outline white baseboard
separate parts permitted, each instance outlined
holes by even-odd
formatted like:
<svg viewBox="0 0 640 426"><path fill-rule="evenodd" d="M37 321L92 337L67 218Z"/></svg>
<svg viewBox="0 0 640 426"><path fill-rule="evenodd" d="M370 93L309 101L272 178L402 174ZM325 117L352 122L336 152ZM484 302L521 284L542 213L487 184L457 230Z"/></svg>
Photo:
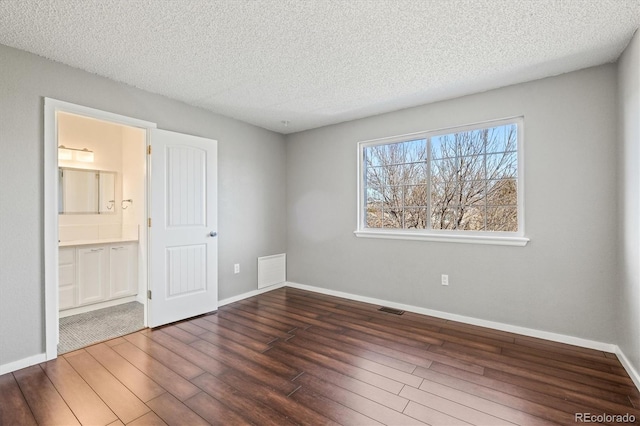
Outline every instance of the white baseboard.
<svg viewBox="0 0 640 426"><path fill-rule="evenodd" d="M300 289L377 305L386 306L411 312L440 318L494 329L523 335L602 351L606 352L615 353L617 346L614 344L601 342L565 335L497 322L424 308L373 298L332 290L291 282L287 282L287 286Z"/></svg>
<svg viewBox="0 0 640 426"><path fill-rule="evenodd" d="M21 359L7 364L0 365L0 375L8 373L28 367L37 364L41 363L46 361L46 353L40 354Z"/></svg>
<svg viewBox="0 0 640 426"><path fill-rule="evenodd" d="M281 283L262 288L224 299L218 301L218 305L219 307L242 300L248 298L270 291L286 286L288 282L283 282Z"/></svg>
<svg viewBox="0 0 640 426"><path fill-rule="evenodd" d="M629 360L617 345L615 353L621 363L638 389L640 391L640 375L638 371L634 367Z"/></svg>

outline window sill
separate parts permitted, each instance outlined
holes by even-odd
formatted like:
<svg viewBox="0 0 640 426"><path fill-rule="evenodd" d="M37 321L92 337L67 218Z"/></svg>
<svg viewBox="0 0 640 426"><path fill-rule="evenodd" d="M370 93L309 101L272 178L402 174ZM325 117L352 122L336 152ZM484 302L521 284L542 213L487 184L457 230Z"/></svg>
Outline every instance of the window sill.
<svg viewBox="0 0 640 426"><path fill-rule="evenodd" d="M453 235L430 233L426 233L408 232L367 229L354 231L355 236L362 238L374 238L421 241L446 242L473 244L503 245L524 247L529 241L527 237L511 236L471 235Z"/></svg>

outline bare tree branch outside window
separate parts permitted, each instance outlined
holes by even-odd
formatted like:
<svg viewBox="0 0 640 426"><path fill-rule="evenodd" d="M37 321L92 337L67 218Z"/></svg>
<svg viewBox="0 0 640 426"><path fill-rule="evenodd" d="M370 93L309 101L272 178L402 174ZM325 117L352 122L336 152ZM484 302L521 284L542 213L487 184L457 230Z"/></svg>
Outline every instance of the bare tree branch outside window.
<svg viewBox="0 0 640 426"><path fill-rule="evenodd" d="M364 148L366 205L366 226L370 228L413 229L427 229L518 232L518 197L517 124L508 124L495 127L447 134L426 138L388 144L368 146Z"/></svg>

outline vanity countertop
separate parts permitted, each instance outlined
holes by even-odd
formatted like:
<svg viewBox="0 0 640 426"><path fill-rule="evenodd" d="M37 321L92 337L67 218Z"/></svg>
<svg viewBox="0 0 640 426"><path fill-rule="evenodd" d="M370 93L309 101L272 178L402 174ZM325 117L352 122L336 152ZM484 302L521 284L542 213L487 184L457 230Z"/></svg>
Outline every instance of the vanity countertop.
<svg viewBox="0 0 640 426"><path fill-rule="evenodd" d="M138 242L138 238L126 238L122 237L120 238L108 238L88 240L77 240L63 241L59 242L59 247L81 246L85 245L102 244L118 243L131 242Z"/></svg>

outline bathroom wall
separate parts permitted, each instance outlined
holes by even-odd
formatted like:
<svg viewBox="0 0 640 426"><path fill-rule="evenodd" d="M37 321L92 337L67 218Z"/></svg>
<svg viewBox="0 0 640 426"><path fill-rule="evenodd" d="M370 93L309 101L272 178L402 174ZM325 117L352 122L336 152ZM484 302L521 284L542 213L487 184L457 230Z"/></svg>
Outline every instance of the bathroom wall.
<svg viewBox="0 0 640 426"><path fill-rule="evenodd" d="M94 162L83 162L72 160L59 160L59 166L82 169L91 169L116 172L114 214L59 214L59 240L64 241L111 238L119 238L122 233L123 217L120 205L122 198L123 155L122 151L123 127L121 126L71 114L63 113L58 113L58 145L78 149L87 149L94 152Z"/></svg>
<svg viewBox="0 0 640 426"><path fill-rule="evenodd" d="M122 214L122 237L129 239L138 239L138 301L143 304L146 293L147 277L146 259L147 255L147 228L145 224L147 215L146 198L146 132L141 129L123 126L122 131L122 200L133 200L129 202L122 202L119 207Z"/></svg>
<svg viewBox="0 0 640 426"><path fill-rule="evenodd" d="M124 126L121 128L122 144L121 158L122 172L122 200L132 200L132 202L123 202L118 206L122 216L122 237L127 238L139 237L139 228L143 223L145 219L146 207L145 190L146 168L146 156L145 152L146 144L146 132L142 129Z"/></svg>

